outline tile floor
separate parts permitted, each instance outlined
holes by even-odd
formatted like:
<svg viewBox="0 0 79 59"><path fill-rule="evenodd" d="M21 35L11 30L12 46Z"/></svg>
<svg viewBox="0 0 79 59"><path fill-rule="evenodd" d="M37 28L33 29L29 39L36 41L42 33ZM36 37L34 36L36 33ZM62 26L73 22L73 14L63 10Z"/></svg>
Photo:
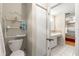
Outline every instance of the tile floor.
<svg viewBox="0 0 79 59"><path fill-rule="evenodd" d="M56 46L56 47L52 49L51 56L75 56L74 49L76 49L72 46L66 45L64 46Z"/></svg>

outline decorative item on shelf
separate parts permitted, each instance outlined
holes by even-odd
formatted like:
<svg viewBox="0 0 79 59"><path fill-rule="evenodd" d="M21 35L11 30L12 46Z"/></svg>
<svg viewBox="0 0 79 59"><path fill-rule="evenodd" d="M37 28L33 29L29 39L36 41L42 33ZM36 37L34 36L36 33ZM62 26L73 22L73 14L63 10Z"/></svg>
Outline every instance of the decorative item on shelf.
<svg viewBox="0 0 79 59"><path fill-rule="evenodd" d="M27 28L26 22L24 20L20 22L20 29L22 30L26 30Z"/></svg>

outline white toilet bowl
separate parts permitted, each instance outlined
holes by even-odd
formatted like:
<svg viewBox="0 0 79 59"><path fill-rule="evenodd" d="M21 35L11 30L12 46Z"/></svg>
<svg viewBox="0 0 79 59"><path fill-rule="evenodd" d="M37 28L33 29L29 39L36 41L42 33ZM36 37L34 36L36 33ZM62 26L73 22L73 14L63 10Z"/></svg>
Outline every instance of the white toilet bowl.
<svg viewBox="0 0 79 59"><path fill-rule="evenodd" d="M24 54L25 56L24 51L20 50L19 50L12 52L13 53L9 56L24 56Z"/></svg>
<svg viewBox="0 0 79 59"><path fill-rule="evenodd" d="M24 56L24 54L25 56L24 51L20 50L20 49L22 45L23 39L18 39L16 40L12 40L8 41L9 45L10 48L12 52L10 56Z"/></svg>

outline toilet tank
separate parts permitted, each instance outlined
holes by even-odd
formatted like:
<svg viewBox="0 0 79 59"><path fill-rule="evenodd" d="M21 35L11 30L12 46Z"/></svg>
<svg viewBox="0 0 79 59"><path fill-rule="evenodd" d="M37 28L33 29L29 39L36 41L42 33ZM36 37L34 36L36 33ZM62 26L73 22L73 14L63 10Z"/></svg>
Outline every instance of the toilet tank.
<svg viewBox="0 0 79 59"><path fill-rule="evenodd" d="M13 39L15 40L10 40L8 41L9 47L11 50L12 51L20 50L20 49L22 45L23 39L16 39L18 40Z"/></svg>

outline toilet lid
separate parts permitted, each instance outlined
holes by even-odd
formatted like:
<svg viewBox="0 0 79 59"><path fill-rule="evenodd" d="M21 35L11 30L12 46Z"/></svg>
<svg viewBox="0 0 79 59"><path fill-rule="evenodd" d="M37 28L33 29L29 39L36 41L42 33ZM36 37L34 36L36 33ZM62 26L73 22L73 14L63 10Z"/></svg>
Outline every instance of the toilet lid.
<svg viewBox="0 0 79 59"><path fill-rule="evenodd" d="M24 54L25 56L24 51L20 50L19 50L12 52L13 53L9 56L24 56Z"/></svg>

